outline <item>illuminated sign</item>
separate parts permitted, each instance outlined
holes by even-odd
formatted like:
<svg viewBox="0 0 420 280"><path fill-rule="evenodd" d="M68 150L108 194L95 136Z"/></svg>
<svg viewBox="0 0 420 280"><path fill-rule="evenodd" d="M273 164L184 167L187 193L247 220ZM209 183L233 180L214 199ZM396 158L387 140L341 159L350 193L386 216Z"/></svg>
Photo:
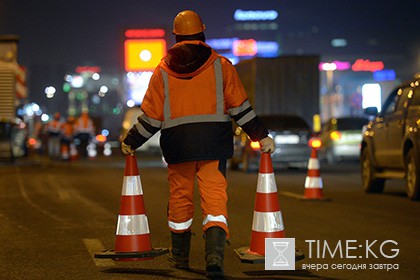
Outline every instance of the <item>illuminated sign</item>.
<svg viewBox="0 0 420 280"><path fill-rule="evenodd" d="M368 71L373 72L381 70L385 69L384 68L384 63L381 61L370 61L368 58L367 60L361 59L357 59L355 63L351 67L353 71Z"/></svg>
<svg viewBox="0 0 420 280"><path fill-rule="evenodd" d="M125 31L125 37L130 38L159 38L164 37L165 33L166 32L162 29L129 29Z"/></svg>
<svg viewBox="0 0 420 280"><path fill-rule="evenodd" d="M249 39L247 40L238 40L234 41L233 46L233 54L237 56L252 56L256 55L257 51L257 42L253 39Z"/></svg>
<svg viewBox="0 0 420 280"><path fill-rule="evenodd" d="M132 72L141 71L153 71L155 67L159 64L160 60L166 55L166 41L163 39L127 39L124 44L125 62L125 69L127 72L134 71Z"/></svg>
<svg viewBox="0 0 420 280"><path fill-rule="evenodd" d="M277 57L280 51L279 44L274 41L256 41L240 40L237 38L219 38L213 39L206 40L206 43L216 50L221 51L231 51L236 56L251 56L256 55L260 57ZM256 47L256 53L254 52Z"/></svg>
<svg viewBox="0 0 420 280"><path fill-rule="evenodd" d="M240 31L247 31L272 30L276 30L278 29L278 25L276 22L262 23L257 23L245 22L243 23L238 23L234 25L234 29Z"/></svg>
<svg viewBox="0 0 420 280"><path fill-rule="evenodd" d="M277 19L278 15L278 12L274 10L245 10L241 10L239 9L235 11L234 15L234 19L237 21L270 21Z"/></svg>
<svg viewBox="0 0 420 280"><path fill-rule="evenodd" d="M337 65L333 62L334 63L322 63L322 65L320 65L321 69L321 70L326 71L335 71L337 69Z"/></svg>
<svg viewBox="0 0 420 280"><path fill-rule="evenodd" d="M101 68L97 66L78 66L77 68L76 66L75 72L80 74L81 73L88 72L95 73L99 73L101 72Z"/></svg>
<svg viewBox="0 0 420 280"><path fill-rule="evenodd" d="M368 107L377 107L379 112L380 110L381 112L381 102L382 104L381 95L381 88L379 84L373 83L371 84L364 84L362 87L362 108L364 109Z"/></svg>
<svg viewBox="0 0 420 280"><path fill-rule="evenodd" d="M391 81L395 80L396 76L396 74L394 70L380 70L382 71L377 71L373 72L373 79L376 81Z"/></svg>
<svg viewBox="0 0 420 280"><path fill-rule="evenodd" d="M279 46L277 42L271 41L257 41L257 56L262 57L275 57L279 55Z"/></svg>
<svg viewBox="0 0 420 280"><path fill-rule="evenodd" d="M232 46L235 41L239 39L237 38L219 38L215 39L212 39L206 40L206 43L213 48L217 50L228 50L232 49Z"/></svg>
<svg viewBox="0 0 420 280"><path fill-rule="evenodd" d="M332 39L331 44L334 47L343 47L347 46L347 40L342 38L334 38L336 39Z"/></svg>
<svg viewBox="0 0 420 280"><path fill-rule="evenodd" d="M319 64L319 69L322 70L326 71L329 70L339 70L337 71L349 70L351 67L351 63L347 61L333 61L332 63L328 63L322 62ZM333 64L335 65L335 69L329 69L329 64Z"/></svg>

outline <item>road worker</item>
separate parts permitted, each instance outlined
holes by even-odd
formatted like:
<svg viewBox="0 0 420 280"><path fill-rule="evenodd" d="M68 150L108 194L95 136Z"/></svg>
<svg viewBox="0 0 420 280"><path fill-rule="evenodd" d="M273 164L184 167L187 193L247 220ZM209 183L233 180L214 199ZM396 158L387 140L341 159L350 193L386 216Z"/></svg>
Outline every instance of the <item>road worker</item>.
<svg viewBox="0 0 420 280"><path fill-rule="evenodd" d="M73 141L74 131L74 124L75 118L72 116L68 116L65 123L63 124L61 128L62 134L61 142L62 148L62 159L65 160L69 160L70 158L70 151L71 145Z"/></svg>
<svg viewBox="0 0 420 280"><path fill-rule="evenodd" d="M60 146L61 132L61 125L62 127L61 115L59 112L55 112L53 118L50 122L48 122L45 128L47 132L48 138L48 154L51 158L56 159L60 158L60 150L61 144Z"/></svg>
<svg viewBox="0 0 420 280"><path fill-rule="evenodd" d="M127 154L134 154L135 150L153 136L157 131L161 130L160 143L164 158L168 165L168 177L170 192L168 207L168 221L172 243L170 259L175 267L185 269L189 268L189 257L192 221L194 208L193 203L193 194L195 178L197 178L203 218L202 228L205 236L205 256L207 277L212 278L224 277L224 246L229 235L227 205L226 161L233 155L233 133L231 118L246 132L253 141L260 141L262 152L273 152L275 148L273 139L268 136L268 132L254 112L234 67L228 59L215 52L205 41L205 26L198 14L190 10L184 10L174 18L173 27L176 43L154 71L141 107L142 112L136 124L131 128L122 143L122 153Z"/></svg>
<svg viewBox="0 0 420 280"><path fill-rule="evenodd" d="M88 157L88 153L87 148L91 140L94 135L95 129L93 121L90 117L88 113L89 112L83 111L79 117L75 120L74 127L74 133L75 141L77 141L77 143L78 153L81 157L86 159Z"/></svg>

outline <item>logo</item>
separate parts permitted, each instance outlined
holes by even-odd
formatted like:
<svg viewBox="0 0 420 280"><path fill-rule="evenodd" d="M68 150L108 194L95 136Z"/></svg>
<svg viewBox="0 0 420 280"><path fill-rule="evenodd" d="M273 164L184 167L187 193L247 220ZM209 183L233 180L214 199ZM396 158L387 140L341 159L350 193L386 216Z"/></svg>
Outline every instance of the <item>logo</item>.
<svg viewBox="0 0 420 280"><path fill-rule="evenodd" d="M295 238L265 238L265 270L295 270Z"/></svg>

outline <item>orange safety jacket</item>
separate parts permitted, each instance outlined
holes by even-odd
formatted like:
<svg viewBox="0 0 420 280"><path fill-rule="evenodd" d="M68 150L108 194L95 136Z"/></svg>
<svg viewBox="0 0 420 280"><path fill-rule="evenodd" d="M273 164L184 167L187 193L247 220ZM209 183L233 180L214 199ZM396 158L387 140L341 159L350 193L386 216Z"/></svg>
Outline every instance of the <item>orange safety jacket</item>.
<svg viewBox="0 0 420 280"><path fill-rule="evenodd" d="M61 129L63 138L70 139L73 137L74 132L74 128L72 124L67 122L66 122L62 125Z"/></svg>
<svg viewBox="0 0 420 280"><path fill-rule="evenodd" d="M48 123L46 128L50 136L56 136L60 135L61 131L62 122L59 120L53 119L52 121Z"/></svg>
<svg viewBox="0 0 420 280"><path fill-rule="evenodd" d="M76 120L74 124L74 133L76 134L83 133L90 134L94 134L94 125L92 119L86 116L83 116L83 115L76 119Z"/></svg>
<svg viewBox="0 0 420 280"><path fill-rule="evenodd" d="M201 67L190 73L178 73L168 66L168 59L164 58L155 70L151 78L145 97L141 106L143 114L138 117L138 122L129 132L124 142L135 149L144 143L159 130L161 130L160 143L165 160L169 163L176 163L199 160L218 160L231 158L233 151L233 135L231 117L248 133L253 140L260 140L268 135L267 131L258 120L250 104L246 93L234 67L228 59L220 55L203 42L199 41L185 41L177 43L174 47L184 44L197 44L211 49L211 54Z"/></svg>

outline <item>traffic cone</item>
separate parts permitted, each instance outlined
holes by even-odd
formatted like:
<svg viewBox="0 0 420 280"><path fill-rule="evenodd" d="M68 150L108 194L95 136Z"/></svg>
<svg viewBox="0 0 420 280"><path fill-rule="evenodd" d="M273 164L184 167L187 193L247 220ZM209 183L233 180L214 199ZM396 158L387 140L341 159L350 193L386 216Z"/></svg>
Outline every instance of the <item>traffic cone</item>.
<svg viewBox="0 0 420 280"><path fill-rule="evenodd" d="M123 261L132 261L153 259L151 258L168 253L168 249L159 248L155 249L152 248L148 222L144 205L142 187L140 177L138 170L136 158L131 155L127 155L125 168L120 207L120 211L117 223L115 247L114 251L108 250L94 256L98 258L111 258Z"/></svg>
<svg viewBox="0 0 420 280"><path fill-rule="evenodd" d="M69 151L69 149L67 145L62 145L61 148L61 152L62 160L67 160L65 161L69 160L70 156Z"/></svg>
<svg viewBox="0 0 420 280"><path fill-rule="evenodd" d="M283 220L279 204L277 193L277 189L271 158L269 153L262 153L260 161L260 166L257 185L257 190L255 200L253 220L252 225L251 241L249 247L243 247L235 250L242 262L260 263L265 261L265 238L284 238L285 236Z"/></svg>
<svg viewBox="0 0 420 280"><path fill-rule="evenodd" d="M307 176L305 180L305 189L303 199L308 200L323 200L325 201L330 199L324 197L323 192L323 184L322 179L320 173L320 166L319 161L317 155L317 149L312 147L311 155L308 164L308 171Z"/></svg>
<svg viewBox="0 0 420 280"><path fill-rule="evenodd" d="M78 158L78 152L75 144L73 143L71 143L70 146L70 160L73 161L77 160Z"/></svg>

